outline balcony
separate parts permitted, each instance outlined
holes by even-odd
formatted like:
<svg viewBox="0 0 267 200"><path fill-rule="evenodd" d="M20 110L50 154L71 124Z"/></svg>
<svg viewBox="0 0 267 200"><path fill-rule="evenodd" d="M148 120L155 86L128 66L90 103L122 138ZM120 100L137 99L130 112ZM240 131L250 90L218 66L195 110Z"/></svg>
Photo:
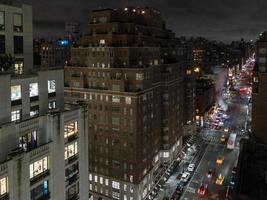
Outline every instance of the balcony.
<svg viewBox="0 0 267 200"><path fill-rule="evenodd" d="M50 171L48 170L45 171L40 174L39 174L31 179L30 182L31 186L32 185L40 181L46 177L50 175Z"/></svg>

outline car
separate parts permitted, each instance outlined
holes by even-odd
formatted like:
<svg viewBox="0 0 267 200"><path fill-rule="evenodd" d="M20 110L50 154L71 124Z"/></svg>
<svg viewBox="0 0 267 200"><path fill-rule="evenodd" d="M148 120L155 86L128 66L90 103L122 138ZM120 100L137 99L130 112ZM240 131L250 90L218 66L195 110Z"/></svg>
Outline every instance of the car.
<svg viewBox="0 0 267 200"><path fill-rule="evenodd" d="M225 133L229 132L229 128L224 128L224 132L227 132Z"/></svg>
<svg viewBox="0 0 267 200"><path fill-rule="evenodd" d="M236 174L237 172L237 167L235 165L232 169L232 174Z"/></svg>
<svg viewBox="0 0 267 200"><path fill-rule="evenodd" d="M187 169L189 172L193 172L195 168L195 164L190 164Z"/></svg>
<svg viewBox="0 0 267 200"><path fill-rule="evenodd" d="M226 140L226 139L225 135L222 135L220 138L220 140L223 144Z"/></svg>
<svg viewBox="0 0 267 200"><path fill-rule="evenodd" d="M230 183L233 187L235 184L235 176L231 176Z"/></svg>
<svg viewBox="0 0 267 200"><path fill-rule="evenodd" d="M221 173L217 178L215 182L217 185L222 185L224 180L224 177Z"/></svg>
<svg viewBox="0 0 267 200"><path fill-rule="evenodd" d="M190 178L190 173L188 172L186 172L182 174L181 181L184 182L188 182Z"/></svg>
<svg viewBox="0 0 267 200"><path fill-rule="evenodd" d="M207 177L209 178L213 178L212 177L214 173L212 169L209 169L207 173Z"/></svg>
<svg viewBox="0 0 267 200"><path fill-rule="evenodd" d="M224 157L222 156L218 156L216 160L216 163L219 165L223 164L224 161Z"/></svg>
<svg viewBox="0 0 267 200"><path fill-rule="evenodd" d="M204 196L206 194L207 186L208 185L203 186L205 185L201 185L198 189L197 192L199 195Z"/></svg>
<svg viewBox="0 0 267 200"><path fill-rule="evenodd" d="M179 179L181 179L182 175L182 173L179 173L176 178Z"/></svg>

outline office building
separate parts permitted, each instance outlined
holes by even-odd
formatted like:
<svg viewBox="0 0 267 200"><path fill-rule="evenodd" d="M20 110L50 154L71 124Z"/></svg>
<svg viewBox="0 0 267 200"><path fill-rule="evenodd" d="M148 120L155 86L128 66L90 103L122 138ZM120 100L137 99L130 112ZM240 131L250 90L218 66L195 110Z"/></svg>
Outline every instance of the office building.
<svg viewBox="0 0 267 200"><path fill-rule="evenodd" d="M81 39L81 46L71 49L71 57L69 65L65 67L65 101L70 102L87 102L89 111L89 186L91 199L118 199L139 200L148 198L164 174L169 164L173 162L177 157L182 145L183 128L186 114L189 110L184 110L185 94L191 95L188 99L193 99L193 91L188 91L195 85L185 81L192 79L193 73L186 73L187 68L184 48L181 48L173 32L167 29L159 11L153 8L142 8L128 7L123 9L102 9L92 11L85 35ZM196 117L192 116L189 125ZM191 115L195 112L193 108ZM188 89L184 88L187 84Z"/></svg>
<svg viewBox="0 0 267 200"><path fill-rule="evenodd" d="M88 200L88 143L87 122L87 108L80 106L64 105L63 88L63 70L54 70L52 71L40 71L34 74L26 75L12 76L7 73L0 74L0 99L1 103L0 108L0 200L53 199L63 200L78 199Z"/></svg>
<svg viewBox="0 0 267 200"><path fill-rule="evenodd" d="M3 4L2 5L0 1L0 57L6 54L11 55L15 60L14 67L15 68L11 70L16 72L15 73L21 74L25 71L31 70L33 63L33 45L32 22L32 7L28 5L15 6L10 3L8 4Z"/></svg>

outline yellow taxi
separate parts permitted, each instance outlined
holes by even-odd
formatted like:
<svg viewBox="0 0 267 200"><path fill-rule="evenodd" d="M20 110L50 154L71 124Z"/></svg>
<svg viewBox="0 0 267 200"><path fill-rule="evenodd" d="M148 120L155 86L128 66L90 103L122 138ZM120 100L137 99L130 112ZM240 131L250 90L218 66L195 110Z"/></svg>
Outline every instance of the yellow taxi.
<svg viewBox="0 0 267 200"><path fill-rule="evenodd" d="M218 156L216 162L219 166L220 165L224 162L224 157L222 156Z"/></svg>
<svg viewBox="0 0 267 200"><path fill-rule="evenodd" d="M221 173L217 178L215 183L218 185L222 185L224 180L224 175L223 177Z"/></svg>

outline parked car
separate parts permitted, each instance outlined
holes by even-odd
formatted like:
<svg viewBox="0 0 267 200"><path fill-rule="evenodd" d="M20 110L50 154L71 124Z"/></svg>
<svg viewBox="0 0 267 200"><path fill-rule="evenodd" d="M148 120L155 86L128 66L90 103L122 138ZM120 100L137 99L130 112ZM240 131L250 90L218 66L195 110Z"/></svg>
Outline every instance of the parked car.
<svg viewBox="0 0 267 200"><path fill-rule="evenodd" d="M189 172L193 172L195 168L195 164L190 164L187 169Z"/></svg>

